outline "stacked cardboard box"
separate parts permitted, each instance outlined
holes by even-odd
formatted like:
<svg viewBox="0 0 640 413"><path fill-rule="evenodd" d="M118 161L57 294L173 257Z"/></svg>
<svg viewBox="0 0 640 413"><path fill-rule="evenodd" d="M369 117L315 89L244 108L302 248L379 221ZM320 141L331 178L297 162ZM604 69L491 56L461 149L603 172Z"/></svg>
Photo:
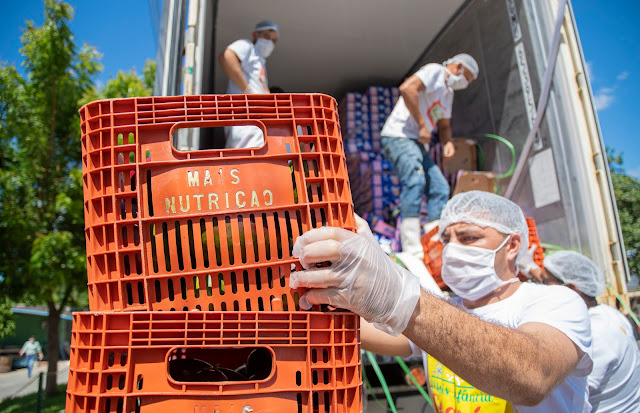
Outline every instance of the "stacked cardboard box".
<svg viewBox="0 0 640 413"><path fill-rule="evenodd" d="M380 131L398 99L400 94L398 88L372 87L368 88L365 93L347 93L341 104L341 122L346 154L349 167L349 173L356 212L364 216L365 214L380 217L388 222L392 222L392 214L399 204L400 184L398 179L392 172L392 165L382 154L380 136Z"/></svg>

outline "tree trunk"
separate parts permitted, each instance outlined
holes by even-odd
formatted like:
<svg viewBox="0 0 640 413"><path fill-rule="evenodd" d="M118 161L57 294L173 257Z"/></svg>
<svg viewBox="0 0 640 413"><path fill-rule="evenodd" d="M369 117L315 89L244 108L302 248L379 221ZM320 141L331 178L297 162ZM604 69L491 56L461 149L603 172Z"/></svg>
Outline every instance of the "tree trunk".
<svg viewBox="0 0 640 413"><path fill-rule="evenodd" d="M47 348L48 368L46 382L46 395L49 396L57 393L57 363L59 359L59 331L60 313L53 302L48 302L49 313L48 318L47 335L48 339Z"/></svg>

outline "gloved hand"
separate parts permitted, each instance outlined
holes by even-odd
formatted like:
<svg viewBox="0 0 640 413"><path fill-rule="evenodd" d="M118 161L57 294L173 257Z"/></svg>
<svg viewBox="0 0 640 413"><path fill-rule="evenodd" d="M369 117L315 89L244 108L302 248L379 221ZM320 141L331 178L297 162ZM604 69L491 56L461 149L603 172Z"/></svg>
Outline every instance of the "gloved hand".
<svg viewBox="0 0 640 413"><path fill-rule="evenodd" d="M356 226L356 230L358 234L363 236L370 240L371 241L376 243L377 245L377 241L373 235L368 223L365 219L361 218L358 214L354 214L355 216Z"/></svg>
<svg viewBox="0 0 640 413"><path fill-rule="evenodd" d="M535 263L534 259L534 255L537 245L533 245L517 262L520 272L521 273L528 278L533 279L538 282L542 282L541 275L541 268Z"/></svg>
<svg viewBox="0 0 640 413"><path fill-rule="evenodd" d="M299 304L304 309L308 309L315 304L328 304L336 307L348 309L358 314L377 328L396 336L403 332L409 321L420 296L420 283L418 278L396 264L385 254L371 235L366 235L368 227L359 222L358 229L364 231L362 235L338 228L328 227L317 228L307 232L298 238L293 249L293 256L299 258L301 265L307 270L292 273L290 279L290 288L310 288L300 299ZM329 267L316 268L317 263L328 262L332 262Z"/></svg>

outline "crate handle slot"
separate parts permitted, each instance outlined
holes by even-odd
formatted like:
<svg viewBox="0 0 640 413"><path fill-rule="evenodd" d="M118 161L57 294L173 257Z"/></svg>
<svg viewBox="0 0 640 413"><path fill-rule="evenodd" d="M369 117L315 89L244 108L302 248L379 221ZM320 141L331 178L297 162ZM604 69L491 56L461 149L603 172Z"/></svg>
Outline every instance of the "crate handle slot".
<svg viewBox="0 0 640 413"><path fill-rule="evenodd" d="M236 151L240 150L245 151L248 149L257 150L263 148L266 144L268 137L267 130L265 124L258 120L244 119L242 120L220 120L198 121L184 121L173 124L169 131L169 140L172 146L172 150L180 152L181 154L199 152L205 152L210 150L194 151L178 151L173 145L173 137L178 130L185 129L208 128L235 126L254 126L260 129L264 138L264 143L261 147L226 149L211 149L211 151Z"/></svg>
<svg viewBox="0 0 640 413"><path fill-rule="evenodd" d="M188 347L174 347L167 352L167 372L169 381L177 383L213 383L260 382L268 380L275 374L275 353L271 348L264 346L235 346L231 347L219 346L204 346Z"/></svg>

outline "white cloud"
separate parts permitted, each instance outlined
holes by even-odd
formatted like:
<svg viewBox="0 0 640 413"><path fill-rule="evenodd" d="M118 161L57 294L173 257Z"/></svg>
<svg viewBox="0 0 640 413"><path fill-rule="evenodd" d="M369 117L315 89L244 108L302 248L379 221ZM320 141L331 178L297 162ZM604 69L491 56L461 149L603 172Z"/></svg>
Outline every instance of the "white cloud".
<svg viewBox="0 0 640 413"><path fill-rule="evenodd" d="M638 178L640 179L640 165L629 171L628 170L627 174L633 177Z"/></svg>
<svg viewBox="0 0 640 413"><path fill-rule="evenodd" d="M617 76L617 80L620 81L622 81L628 78L629 76L629 72L627 71L623 71Z"/></svg>
<svg viewBox="0 0 640 413"><path fill-rule="evenodd" d="M614 97L613 93L615 90L615 88L609 87L602 87L597 92L594 97L594 101L596 110L603 110L609 107L614 101Z"/></svg>

